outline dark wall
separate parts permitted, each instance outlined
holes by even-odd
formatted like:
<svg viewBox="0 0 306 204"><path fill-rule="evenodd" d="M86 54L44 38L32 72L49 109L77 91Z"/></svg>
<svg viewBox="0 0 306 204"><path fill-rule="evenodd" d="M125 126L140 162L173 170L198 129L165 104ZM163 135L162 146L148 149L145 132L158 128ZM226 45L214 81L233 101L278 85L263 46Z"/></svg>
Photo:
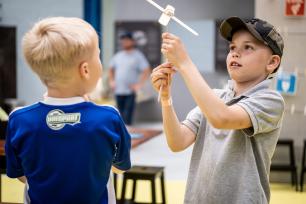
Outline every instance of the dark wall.
<svg viewBox="0 0 306 204"><path fill-rule="evenodd" d="M16 98L16 28L14 27L0 27L0 103L3 103L4 98Z"/></svg>

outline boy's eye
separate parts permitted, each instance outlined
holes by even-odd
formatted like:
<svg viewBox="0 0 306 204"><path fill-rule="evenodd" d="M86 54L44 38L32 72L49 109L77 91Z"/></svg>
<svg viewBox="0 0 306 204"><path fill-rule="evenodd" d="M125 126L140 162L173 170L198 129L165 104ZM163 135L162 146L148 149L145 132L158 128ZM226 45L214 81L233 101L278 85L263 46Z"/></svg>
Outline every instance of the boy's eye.
<svg viewBox="0 0 306 204"><path fill-rule="evenodd" d="M253 50L253 46L249 45L245 45L245 49L248 50Z"/></svg>
<svg viewBox="0 0 306 204"><path fill-rule="evenodd" d="M235 49L235 46L229 46L229 50L231 51Z"/></svg>

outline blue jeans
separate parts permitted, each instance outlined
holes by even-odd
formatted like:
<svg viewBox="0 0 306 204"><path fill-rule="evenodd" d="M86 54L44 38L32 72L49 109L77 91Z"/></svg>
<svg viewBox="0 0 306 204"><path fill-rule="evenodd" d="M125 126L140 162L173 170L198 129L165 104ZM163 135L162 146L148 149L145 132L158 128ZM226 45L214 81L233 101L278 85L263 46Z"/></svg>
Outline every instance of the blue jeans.
<svg viewBox="0 0 306 204"><path fill-rule="evenodd" d="M136 96L134 92L133 94L127 95L116 95L116 98L117 106L122 117L125 123L125 124L130 125L132 124L132 121L135 104L135 100Z"/></svg>

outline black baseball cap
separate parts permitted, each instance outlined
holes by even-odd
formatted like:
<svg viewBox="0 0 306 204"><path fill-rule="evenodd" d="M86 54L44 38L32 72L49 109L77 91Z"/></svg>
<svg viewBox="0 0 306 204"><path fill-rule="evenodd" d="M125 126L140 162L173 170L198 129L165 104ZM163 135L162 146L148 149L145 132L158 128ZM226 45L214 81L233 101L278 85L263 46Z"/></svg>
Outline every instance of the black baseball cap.
<svg viewBox="0 0 306 204"><path fill-rule="evenodd" d="M278 55L282 58L283 52L284 44L282 36L277 31L274 26L267 22L263 20L256 18L255 18L245 21L238 17L230 17L222 22L220 28L220 33L222 37L229 41L232 41L232 37L235 32L241 29L245 29L249 31L255 38L262 42L269 47L270 47L274 54Z"/></svg>
<svg viewBox="0 0 306 204"><path fill-rule="evenodd" d="M125 32L120 35L120 39L129 39L133 40L133 34L130 32Z"/></svg>

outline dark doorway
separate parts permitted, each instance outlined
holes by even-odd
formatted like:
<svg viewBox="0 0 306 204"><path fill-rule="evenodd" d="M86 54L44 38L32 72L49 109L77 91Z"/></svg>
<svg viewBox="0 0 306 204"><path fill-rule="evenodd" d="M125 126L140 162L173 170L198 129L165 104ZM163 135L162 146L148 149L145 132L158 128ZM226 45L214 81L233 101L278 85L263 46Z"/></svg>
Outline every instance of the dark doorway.
<svg viewBox="0 0 306 204"><path fill-rule="evenodd" d="M152 68L158 66L161 62L161 27L159 23L154 21L141 21L143 22L135 21L137 22L131 21L123 21L125 22L119 21L121 22L116 22L115 33L116 31L115 46L115 53L120 49L120 37L123 33L127 32L131 32L138 48L138 49L142 51L148 60Z"/></svg>
<svg viewBox="0 0 306 204"><path fill-rule="evenodd" d="M1 25L0 30L0 105L2 105L4 101L4 99L9 98L16 98L16 28L14 27L2 27Z"/></svg>

